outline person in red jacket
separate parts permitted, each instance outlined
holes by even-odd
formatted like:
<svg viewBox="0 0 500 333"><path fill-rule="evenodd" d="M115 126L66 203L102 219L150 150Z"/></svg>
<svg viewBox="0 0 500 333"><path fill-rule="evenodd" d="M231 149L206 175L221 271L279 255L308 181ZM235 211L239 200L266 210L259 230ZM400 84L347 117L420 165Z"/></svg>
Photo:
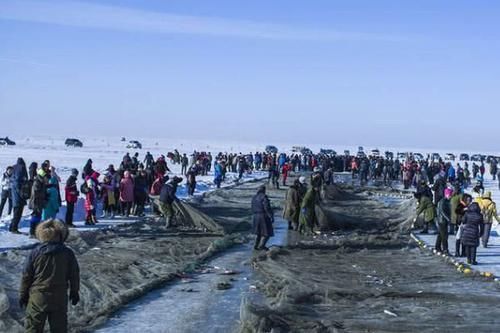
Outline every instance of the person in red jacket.
<svg viewBox="0 0 500 333"><path fill-rule="evenodd" d="M74 207L78 199L79 193L76 182L78 175L78 169L72 169L72 172L69 178L67 179L65 187L65 199L67 204L66 209L65 222L68 227L74 227L73 223Z"/></svg>
<svg viewBox="0 0 500 333"><path fill-rule="evenodd" d="M120 199L122 214L129 218L134 200L134 182L131 175L129 171L125 171L124 176L120 183Z"/></svg>
<svg viewBox="0 0 500 333"><path fill-rule="evenodd" d="M85 183L82 186L82 192L85 193L86 198L85 203L85 208L86 214L85 225L93 225L97 223L96 211L98 192L98 178L100 174L94 171L91 176L87 176L85 179Z"/></svg>
<svg viewBox="0 0 500 333"><path fill-rule="evenodd" d="M285 163L282 168L282 182L283 186L286 186L286 182L288 177L289 172L291 169L291 165L290 167L289 163Z"/></svg>

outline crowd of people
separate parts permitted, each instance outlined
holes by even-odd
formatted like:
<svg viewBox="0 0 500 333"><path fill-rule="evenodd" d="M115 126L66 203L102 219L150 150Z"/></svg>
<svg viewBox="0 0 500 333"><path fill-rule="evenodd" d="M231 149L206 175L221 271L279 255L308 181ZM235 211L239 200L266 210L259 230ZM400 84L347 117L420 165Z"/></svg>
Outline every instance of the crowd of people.
<svg viewBox="0 0 500 333"><path fill-rule="evenodd" d="M467 264L477 264L476 257L477 247L481 244L485 249L488 245L491 227L494 219L500 221L497 214L496 205L492 199L490 190L485 192L483 184L485 169L483 163L479 166L474 163L472 177L477 181L470 194L464 192L470 184L467 165L462 169L459 164L456 169L449 163L439 163L431 167L431 172L426 169L426 176L419 179L416 188L415 196L418 200L417 217L423 215L423 228L422 233L428 233L429 225L435 225L438 234L436 240L435 249L449 256L448 235L456 235L455 251L454 255L458 257L467 257ZM497 175L496 165L494 161L490 166L491 175L495 181Z"/></svg>
<svg viewBox="0 0 500 333"><path fill-rule="evenodd" d="M348 172L363 185L370 181L389 185L394 181L401 181L405 189L415 188L414 194L418 201L417 216L423 215L423 233L428 233L430 225L435 225L437 231L436 250L449 255L448 234L456 234L455 255L467 257L468 264L476 264L476 250L480 242L486 248L493 219L500 221L490 192L484 190L485 165L472 163L472 173L467 162L463 166L428 159L417 161L410 156L403 162L391 158L342 156L323 154L279 154L267 153L233 154L219 153L213 157L210 153L194 152L188 156L175 151L155 158L148 152L141 162L138 153L125 155L117 168L111 163L102 173L95 170L91 159L83 166L80 179L79 169L72 169L64 187L64 199L66 203L66 214L64 222L55 219L62 204L61 180L54 166L47 160L38 165L35 161L28 166L21 157L15 165L7 167L2 177L1 190L0 215L6 207L13 215L9 230L18 234L19 223L26 205L31 209L30 234L42 241L32 252L23 271L19 304L26 309L26 328L41 332L48 318L51 328L67 328L66 307L49 311L42 308L48 303L45 290L50 290L51 304L67 304L69 287L69 299L74 306L79 303L79 269L75 254L63 244L68 235L68 227L73 227L73 217L78 199L83 196L85 203L85 225L98 224L97 207L102 206L102 217L126 216L144 216L146 204L150 203L154 211L164 216L167 229L175 222L175 206L178 199L176 193L184 178L171 175L167 162L180 165L182 175L186 177L187 195L194 195L197 175L207 175L213 171L214 183L219 187L229 172L238 174L238 179L255 170L265 170L269 173L268 184L278 188L286 185L290 172L310 171L310 181L303 176L296 177L287 188L283 213L289 229L304 234L313 234L319 225L316 213L322 187L335 182L335 172ZM267 250L267 242L273 235L274 214L263 184L252 199L253 231L256 235L254 250ZM64 286L54 292L49 284L59 280ZM498 170L495 163L490 163L490 174L496 179ZM471 179L475 180L473 191L475 198L464 191L473 184Z"/></svg>

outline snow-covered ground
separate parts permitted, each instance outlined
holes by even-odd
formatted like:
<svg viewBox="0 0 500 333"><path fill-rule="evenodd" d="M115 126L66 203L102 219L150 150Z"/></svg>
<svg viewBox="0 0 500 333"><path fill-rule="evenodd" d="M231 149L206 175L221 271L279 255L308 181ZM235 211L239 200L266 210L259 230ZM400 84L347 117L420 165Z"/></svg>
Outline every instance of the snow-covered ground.
<svg viewBox="0 0 500 333"><path fill-rule="evenodd" d="M248 153L263 149L249 144L232 145L221 143L192 142L188 144L178 141L155 139L140 139L144 149L126 149L126 142L121 142L120 138L104 138L82 139L84 148L69 148L64 145L64 137L32 137L21 140L17 139L16 146L0 147L0 169L2 174L7 166L15 164L18 157L22 157L28 165L35 160L39 165L45 160L49 160L56 168L58 175L62 178L61 189L63 194L65 181L69 176L72 168L77 168L80 173L88 158L92 159L94 168L102 174L109 164L114 164L117 168L124 155L129 152L131 156L137 151L141 161L148 150L156 158L162 154L166 156L168 152L172 151L177 148L181 152L189 155L194 151L209 151L213 154L224 152ZM36 240L30 239L25 235L16 235L8 232L8 227L12 216L7 214L7 204L0 219L0 251L27 246L36 243ZM83 198L80 198L75 209L75 224L78 229L92 230L98 228L109 228L124 223L130 223L138 220L133 217L128 218L100 219L96 226L84 226L84 219ZM213 179L213 175L211 172L208 176L198 176L195 196L216 189ZM29 233L29 216L30 210L26 208L20 224L20 232ZM262 172L255 172L244 176L242 182L249 181L268 176ZM238 175L233 173L228 173L222 187L229 186L236 182ZM184 180L178 190L178 196L182 199L187 199L187 190ZM181 166L168 163L173 175L181 175ZM65 213L65 202L58 213L58 218L64 219ZM102 214L98 206L98 217ZM78 186L82 183L80 177Z"/></svg>

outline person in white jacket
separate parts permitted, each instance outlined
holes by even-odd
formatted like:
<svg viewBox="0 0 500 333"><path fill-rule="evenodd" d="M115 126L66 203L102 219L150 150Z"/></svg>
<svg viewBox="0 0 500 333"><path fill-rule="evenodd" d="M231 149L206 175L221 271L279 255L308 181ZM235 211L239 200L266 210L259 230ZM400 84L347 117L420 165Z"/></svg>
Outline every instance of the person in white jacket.
<svg viewBox="0 0 500 333"><path fill-rule="evenodd" d="M1 191L0 199L1 197L0 206L0 216L2 216L4 209L6 203L8 203L8 211L7 209L8 214L6 215L10 215L12 212L12 208L11 185L11 177L13 173L13 168L12 166L8 166L2 177L0 185Z"/></svg>

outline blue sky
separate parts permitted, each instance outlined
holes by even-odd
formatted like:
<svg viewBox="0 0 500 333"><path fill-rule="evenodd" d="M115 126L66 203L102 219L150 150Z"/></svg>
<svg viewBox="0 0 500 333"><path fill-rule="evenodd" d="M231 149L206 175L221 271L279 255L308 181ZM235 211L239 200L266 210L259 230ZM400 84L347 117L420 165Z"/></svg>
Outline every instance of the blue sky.
<svg viewBox="0 0 500 333"><path fill-rule="evenodd" d="M275 1L191 1L48 1L0 0L0 97L1 131L11 136L33 134L124 135L134 131L138 136L228 140L302 143L323 143L329 146L357 145L436 147L495 150L500 114L498 109L500 96L500 23L500 5L495 1L334 1Z"/></svg>

